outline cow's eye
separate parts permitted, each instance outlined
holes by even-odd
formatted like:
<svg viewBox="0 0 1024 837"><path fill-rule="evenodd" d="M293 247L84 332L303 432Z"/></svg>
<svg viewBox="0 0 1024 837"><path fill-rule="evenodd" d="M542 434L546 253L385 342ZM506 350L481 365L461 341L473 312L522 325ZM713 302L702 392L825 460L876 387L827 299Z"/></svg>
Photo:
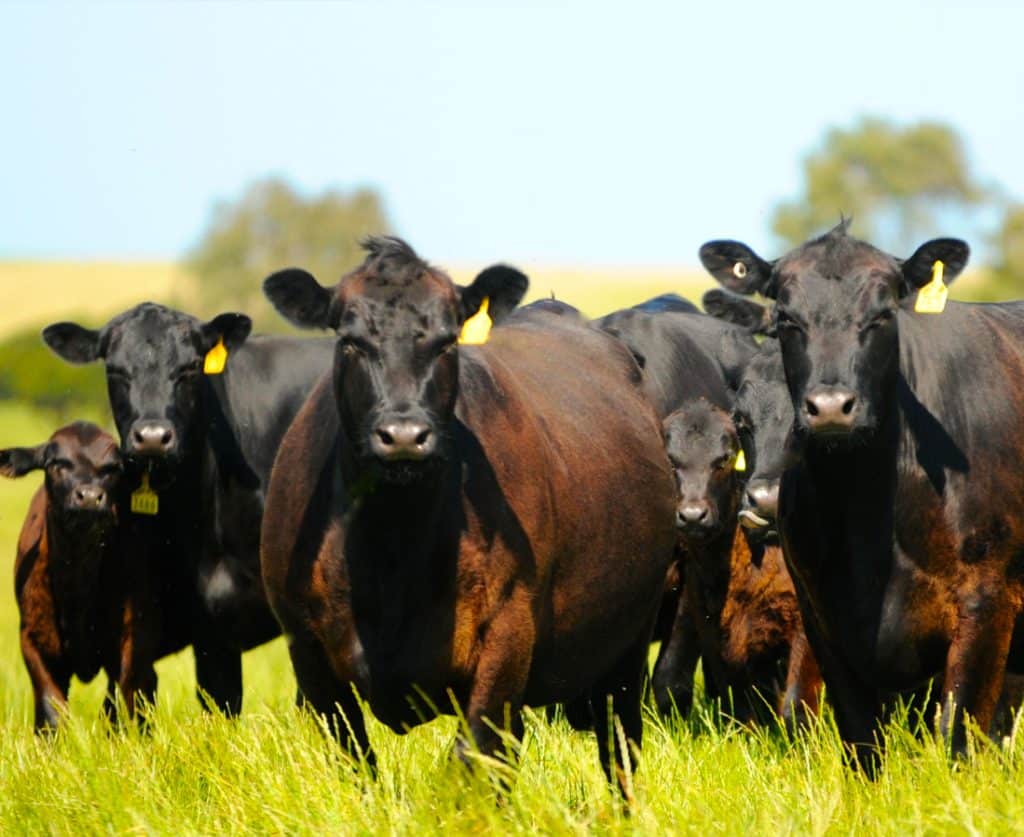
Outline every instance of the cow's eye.
<svg viewBox="0 0 1024 837"><path fill-rule="evenodd" d="M104 465L97 469L99 476L106 478L116 476L120 474L122 470L121 466L115 463L114 463Z"/></svg>
<svg viewBox="0 0 1024 837"><path fill-rule="evenodd" d="M862 329L862 332L867 332L875 328L885 325L893 319L893 311L886 309L873 316Z"/></svg>
<svg viewBox="0 0 1024 837"><path fill-rule="evenodd" d="M126 370L115 367L108 367L107 372L107 377L113 381L127 383L129 380L129 376Z"/></svg>
<svg viewBox="0 0 1024 837"><path fill-rule="evenodd" d="M776 317L776 327L780 332L799 333L803 333L805 329L803 325L784 311L778 311Z"/></svg>
<svg viewBox="0 0 1024 837"><path fill-rule="evenodd" d="M176 380L187 379L198 375L202 369L203 363L201 360L197 359L192 362L179 368L176 372L174 376Z"/></svg>
<svg viewBox="0 0 1024 837"><path fill-rule="evenodd" d="M453 333L439 336L431 340L426 344L428 353L433 356L442 354L456 347L458 335Z"/></svg>
<svg viewBox="0 0 1024 837"><path fill-rule="evenodd" d="M353 356L357 355L372 356L375 352L374 346L361 337L353 336L344 336L340 338L341 348L346 355Z"/></svg>
<svg viewBox="0 0 1024 837"><path fill-rule="evenodd" d="M732 454L726 454L713 461L713 469L720 471L725 470L731 467L734 457Z"/></svg>
<svg viewBox="0 0 1024 837"><path fill-rule="evenodd" d="M50 463L51 468L57 471L67 471L73 469L73 463L67 459L59 458L54 458Z"/></svg>

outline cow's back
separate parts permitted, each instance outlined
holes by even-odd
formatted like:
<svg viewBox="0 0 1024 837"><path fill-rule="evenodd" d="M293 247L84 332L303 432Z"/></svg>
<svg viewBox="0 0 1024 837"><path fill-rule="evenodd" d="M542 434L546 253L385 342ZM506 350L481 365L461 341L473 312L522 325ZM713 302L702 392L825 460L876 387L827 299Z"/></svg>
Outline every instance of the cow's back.
<svg viewBox="0 0 1024 837"><path fill-rule="evenodd" d="M644 386L659 415L665 417L684 402L702 397L721 407L728 407L731 401L730 388L736 385L741 369L758 348L749 335L729 324L703 314L673 310L653 311L631 308L615 312L593 321L596 327L613 335L627 345L644 367Z"/></svg>
<svg viewBox="0 0 1024 837"><path fill-rule="evenodd" d="M493 472L496 493L513 510L529 546L516 559L535 562L538 588L550 590L550 606L538 628L540 637L533 675L540 689L559 677L558 666L571 667L575 657L598 654L612 659L649 621L634 615L654 612L674 543L674 490L657 417L640 387L640 374L630 353L619 342L598 331L564 319L497 328L489 344L464 352L458 416L480 446ZM481 505L470 509L469 537L461 547L468 555L487 548L488 516L495 508Z"/></svg>

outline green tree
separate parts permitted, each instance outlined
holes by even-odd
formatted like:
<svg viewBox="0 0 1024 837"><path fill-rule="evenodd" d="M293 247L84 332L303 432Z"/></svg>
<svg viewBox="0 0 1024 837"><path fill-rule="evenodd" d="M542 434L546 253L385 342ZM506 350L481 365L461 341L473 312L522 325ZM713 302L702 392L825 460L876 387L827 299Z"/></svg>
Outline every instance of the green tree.
<svg viewBox="0 0 1024 837"><path fill-rule="evenodd" d="M907 252L921 240L936 233L935 216L937 212L972 208L987 198L986 191L973 181L961 140L950 126L933 122L922 122L902 127L885 120L868 117L847 128L832 128L826 133L821 147L803 160L803 190L798 199L780 204L773 213L772 230L789 245L796 245L836 224L842 214L853 217L853 232L894 252Z"/></svg>
<svg viewBox="0 0 1024 837"><path fill-rule="evenodd" d="M0 343L0 355L3 359L0 369L0 399L26 402L40 408L54 410L62 421L83 414L90 417L108 414L106 380L103 365L73 366L57 357L43 342L38 327L17 332Z"/></svg>
<svg viewBox="0 0 1024 837"><path fill-rule="evenodd" d="M302 266L327 284L361 261L360 239L367 234L390 232L390 226L380 196L368 188L345 193L333 189L306 198L281 178L269 178L252 183L237 200L218 203L207 231L186 258L186 264L196 279L199 305L205 315L228 309L242 310L255 316L258 328L283 328L281 319L271 315L261 293L261 281L272 272L288 266Z"/></svg>
<svg viewBox="0 0 1024 837"><path fill-rule="evenodd" d="M994 301L1024 298L1024 204L1012 203L1005 208L999 227L989 240L993 261L983 273L983 281L972 290L972 298L981 301Z"/></svg>

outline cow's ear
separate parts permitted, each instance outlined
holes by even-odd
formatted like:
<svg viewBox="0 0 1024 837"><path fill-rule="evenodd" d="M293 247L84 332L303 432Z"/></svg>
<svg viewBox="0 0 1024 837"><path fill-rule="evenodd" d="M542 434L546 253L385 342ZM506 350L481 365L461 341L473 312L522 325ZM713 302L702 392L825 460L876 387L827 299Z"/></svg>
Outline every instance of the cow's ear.
<svg viewBox="0 0 1024 837"><path fill-rule="evenodd" d="M706 313L714 317L734 324L746 329L754 334L767 334L771 326L771 313L769 308L752 300L721 289L713 289L703 294L702 303Z"/></svg>
<svg viewBox="0 0 1024 837"><path fill-rule="evenodd" d="M949 285L962 271L969 259L969 248L965 241L949 238L942 238L929 241L919 247L911 257L902 263L902 274L909 293L922 287L932 280L934 266L937 261L943 261L943 281Z"/></svg>
<svg viewBox="0 0 1024 837"><path fill-rule="evenodd" d="M201 326L204 346L204 351L208 351L222 340L229 352L235 350L243 344L251 332L252 322L248 316L240 313L222 313Z"/></svg>
<svg viewBox="0 0 1024 837"><path fill-rule="evenodd" d="M42 332L42 338L49 348L64 360L76 364L90 363L102 357L104 353L104 342L102 332L89 329L72 322L60 322L47 326Z"/></svg>
<svg viewBox="0 0 1024 837"><path fill-rule="evenodd" d="M49 443L44 443L35 447L16 447L0 450L0 475L9 478L15 478L23 476L32 471L44 468L46 464Z"/></svg>
<svg viewBox="0 0 1024 837"><path fill-rule="evenodd" d="M301 328L335 329L340 321L337 312L332 304L334 297L332 290L324 287L308 272L297 268L290 268L274 273L263 282L263 292L279 313L291 323Z"/></svg>
<svg viewBox="0 0 1024 837"><path fill-rule="evenodd" d="M717 281L729 290L745 295L757 293L770 298L775 296L775 283L773 279L773 263L764 260L745 244L731 240L718 240L705 243L700 249L699 256L702 264Z"/></svg>
<svg viewBox="0 0 1024 837"><path fill-rule="evenodd" d="M529 283L527 276L517 269L507 265L499 264L488 267L480 272L471 284L459 289L463 320L467 319L477 313L485 297L489 300L488 313L493 323L497 324L517 307L528 289Z"/></svg>

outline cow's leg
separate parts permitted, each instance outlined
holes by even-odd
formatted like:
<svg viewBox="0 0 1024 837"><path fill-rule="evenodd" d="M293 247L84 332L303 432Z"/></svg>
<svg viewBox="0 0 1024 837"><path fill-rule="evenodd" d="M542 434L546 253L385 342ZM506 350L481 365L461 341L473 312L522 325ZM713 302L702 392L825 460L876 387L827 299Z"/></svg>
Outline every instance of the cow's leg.
<svg viewBox="0 0 1024 837"><path fill-rule="evenodd" d="M626 800L632 802L629 776L637 769L639 752L642 742L642 719L641 714L643 686L646 669L650 631L644 630L639 639L620 658L608 673L599 680L591 690L591 699L600 760L609 782L615 781Z"/></svg>
<svg viewBox="0 0 1024 837"><path fill-rule="evenodd" d="M204 636L198 631L193 643L195 662L198 697L204 708L210 709L211 704L229 717L237 716L241 712L243 696L241 651L238 647L226 644L220 637L211 634L218 629L214 628Z"/></svg>
<svg viewBox="0 0 1024 837"><path fill-rule="evenodd" d="M70 682L70 671L53 661L45 659L27 632L21 631L21 647L24 661L30 677L34 694L34 728L37 733L52 732L58 725L62 712L66 710L68 689Z"/></svg>
<svg viewBox="0 0 1024 837"><path fill-rule="evenodd" d="M979 587L971 590L961 601L956 634L948 652L941 697L943 705L939 732L949 739L954 753L962 754L966 748L965 714L970 715L982 730L988 732L1000 697L1016 614L1012 610L1004 589L996 589L995 585L990 588Z"/></svg>
<svg viewBox="0 0 1024 837"><path fill-rule="evenodd" d="M694 680L697 663L700 657L700 648L695 619L695 609L687 603L687 589L679 590L676 602L675 617L672 622L670 633L660 648L653 672L652 687L657 708L661 716L669 716L676 710L684 719L689 713L693 703Z"/></svg>
<svg viewBox="0 0 1024 837"><path fill-rule="evenodd" d="M791 643L788 664L786 685L780 701L779 714L786 723L793 728L804 725L818 712L820 692L822 683L821 674L803 628L799 627Z"/></svg>
<svg viewBox="0 0 1024 837"><path fill-rule="evenodd" d="M877 690L862 682L853 669L829 649L827 645L821 640L812 618L813 614L801 600L805 634L822 673L824 682L828 688L830 702L834 711L841 738L848 747L856 765L862 768L870 778L874 778L880 765L881 727L883 716L883 705Z"/></svg>
<svg viewBox="0 0 1024 837"><path fill-rule="evenodd" d="M455 748L460 759L466 763L473 748L485 755L494 756L504 751L509 762L516 757L515 745L506 749L502 733L506 733L517 743L524 733L521 710L532 658L534 639L533 625L528 597L522 594L518 600L503 607L490 622L480 658L475 669L468 702L465 708L466 736L461 736Z"/></svg>
<svg viewBox="0 0 1024 837"><path fill-rule="evenodd" d="M153 663L154 655L140 652L132 642L122 642L121 663L117 686L120 691L127 718L140 718L139 711L144 705L151 707L155 705L157 686L157 676ZM116 698L112 696L112 687L108 687L108 696L105 706L108 716L113 720L118 720Z"/></svg>
<svg viewBox="0 0 1024 837"><path fill-rule="evenodd" d="M590 731L593 727L593 716L588 695L584 694L564 705L564 713L568 724L574 731Z"/></svg>
<svg viewBox="0 0 1024 837"><path fill-rule="evenodd" d="M374 773L376 769L376 758L369 741L362 710L353 690L354 683L337 677L320 642L314 637L306 635L300 637L294 635L289 638L289 652L298 684L301 705L315 712L324 719L331 734L342 749L357 759L362 759Z"/></svg>

